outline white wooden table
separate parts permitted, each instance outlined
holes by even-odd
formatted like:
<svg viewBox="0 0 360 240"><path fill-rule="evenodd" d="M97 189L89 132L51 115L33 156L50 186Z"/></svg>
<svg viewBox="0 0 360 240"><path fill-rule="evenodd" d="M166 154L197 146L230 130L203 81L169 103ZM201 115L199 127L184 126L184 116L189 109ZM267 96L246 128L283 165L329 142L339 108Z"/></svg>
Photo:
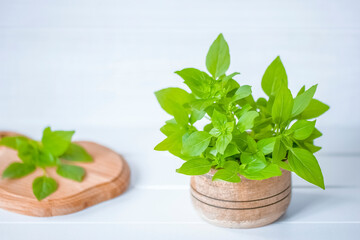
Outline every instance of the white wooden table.
<svg viewBox="0 0 360 240"><path fill-rule="evenodd" d="M323 169L326 185L326 191L314 187L295 176L293 178L293 196L287 214L274 224L256 229L244 230L226 229L213 226L206 223L197 215L191 204L189 192L189 177L175 173L175 169L182 163L168 153L152 151L153 146L161 136L156 129L152 130L141 128L105 128L103 129L81 129L82 135L89 139L96 139L100 142L122 153L129 163L132 171L131 187L125 194L111 200L70 215L47 218L40 218L24 216L0 210L0 236L6 237L1 239L17 239L35 234L38 239L47 239L50 233L52 239L74 239L78 237L92 239L102 238L107 239L117 239L122 236L128 239L139 239L146 237L161 239L188 239L203 238L214 239L234 237L246 237L246 239L330 239L352 239L355 235L360 233L360 176L357 171L360 167L360 158L358 153L338 154L337 149L327 150L317 156ZM334 140L324 136L323 143L331 147ZM328 135L335 133L329 130ZM118 136L110 133L118 133Z"/></svg>
<svg viewBox="0 0 360 240"><path fill-rule="evenodd" d="M76 138L99 142L124 155L132 170L131 187L124 195L75 214L49 218L34 218L0 210L0 240L25 239L169 239L293 239L357 239L360 233L360 121L360 86L359 82L360 50L360 3L351 0L337 1L290 1L184 0L122 1L114 0L48 1L0 0L0 129L18 131L38 139L44 126L50 125L55 129L77 129ZM225 229L212 226L202 221L191 206L189 191L189 177L174 173L182 161L164 152L156 152L152 149L163 137L158 129L168 117L157 104L153 92L169 86L182 86L181 81L173 72L186 67L205 68L204 60L209 45L221 31L229 43L232 58L230 72L241 71L239 82L252 85L255 97L263 96L260 86L261 77L266 67L277 55L281 56L287 70L290 88L295 92L304 84L308 87L319 82L317 97L332 106L330 111L317 122L324 136L318 143L323 149L317 156L322 167L326 185L325 191L314 187L295 176L293 180L293 197L288 212L278 222L262 228L246 230Z"/></svg>

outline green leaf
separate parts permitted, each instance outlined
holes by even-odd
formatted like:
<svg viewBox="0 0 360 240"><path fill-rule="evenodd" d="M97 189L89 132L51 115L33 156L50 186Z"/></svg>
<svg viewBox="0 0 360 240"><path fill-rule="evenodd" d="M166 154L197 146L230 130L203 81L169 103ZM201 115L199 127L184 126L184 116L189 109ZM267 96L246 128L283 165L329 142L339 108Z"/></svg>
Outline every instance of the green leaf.
<svg viewBox="0 0 360 240"><path fill-rule="evenodd" d="M227 76L225 76L222 80L223 84L227 84L229 80L233 79L233 77L240 74L239 72L235 72Z"/></svg>
<svg viewBox="0 0 360 240"><path fill-rule="evenodd" d="M225 150L223 156L223 158L226 158L240 153L236 145L237 144L231 143L230 143Z"/></svg>
<svg viewBox="0 0 360 240"><path fill-rule="evenodd" d="M202 158L198 159L195 159L189 160L183 164L180 168L176 170L176 172L187 175L202 175L208 173L210 170L212 165L211 162L205 159L200 159Z"/></svg>
<svg viewBox="0 0 360 240"><path fill-rule="evenodd" d="M238 128L240 132L244 132L246 130L250 129L254 126L254 122L255 118L259 116L259 113L255 111L247 111L249 112L245 112L239 119L238 124Z"/></svg>
<svg viewBox="0 0 360 240"><path fill-rule="evenodd" d="M252 153L256 153L258 151L257 144L254 138L250 136L247 134L246 138L247 148L246 150L251 152Z"/></svg>
<svg viewBox="0 0 360 240"><path fill-rule="evenodd" d="M47 150L56 157L60 156L61 155L66 151L69 146L71 142L71 139L75 131L52 131L50 127L48 127L44 129L42 139L42 143L45 149Z"/></svg>
<svg viewBox="0 0 360 240"><path fill-rule="evenodd" d="M207 54L206 59L206 66L208 70L212 75L215 79L219 77L225 73L229 67L230 65L230 60L229 47L222 34L220 34L217 38L212 44Z"/></svg>
<svg viewBox="0 0 360 240"><path fill-rule="evenodd" d="M323 189L325 189L324 181L322 173L319 165L314 155L308 151L304 149L298 148L294 148L289 151L289 153L288 160L292 170L300 177L309 182Z"/></svg>
<svg viewBox="0 0 360 240"><path fill-rule="evenodd" d="M267 166L266 160L264 155L262 152L258 151L259 152L253 153L243 152L240 159L242 164L246 164L246 171L254 172L259 171L263 169Z"/></svg>
<svg viewBox="0 0 360 240"><path fill-rule="evenodd" d="M190 105L193 109L197 109L195 110L201 111L205 110L214 103L214 99L208 99L202 100L204 99L198 99L200 100L195 100L191 102L190 101Z"/></svg>
<svg viewBox="0 0 360 240"><path fill-rule="evenodd" d="M329 106L325 104L320 101L315 99L311 99L310 103L304 111L300 114L298 118L301 119L311 119L319 117L321 115L326 112L329 108Z"/></svg>
<svg viewBox="0 0 360 240"><path fill-rule="evenodd" d="M306 91L295 97L292 112L292 117L296 116L303 112L308 106L315 93L317 86L316 84Z"/></svg>
<svg viewBox="0 0 360 240"><path fill-rule="evenodd" d="M61 176L70 179L80 182L82 181L85 175L85 169L79 166L70 165L62 164L58 166L56 172Z"/></svg>
<svg viewBox="0 0 360 240"><path fill-rule="evenodd" d="M233 161L228 161L224 163L223 169L218 170L214 175L212 179L213 181L220 180L236 183L241 181L241 179L238 174L239 169L239 165L237 162Z"/></svg>
<svg viewBox="0 0 360 240"><path fill-rule="evenodd" d="M263 76L261 84L263 91L269 96L273 96L277 94L278 90L282 88L283 87L287 87L288 83L287 82L287 75L284 67L279 56L269 65L269 66L266 70Z"/></svg>
<svg viewBox="0 0 360 240"><path fill-rule="evenodd" d="M182 78L184 79L184 82L191 90L196 96L206 99L206 98L210 97L210 86L212 82L212 78L206 73L194 68L185 68L184 70L174 72L177 74Z"/></svg>
<svg viewBox="0 0 360 240"><path fill-rule="evenodd" d="M298 96L303 93L305 92L305 84L299 91L296 96Z"/></svg>
<svg viewBox="0 0 360 240"><path fill-rule="evenodd" d="M290 129L290 132L292 132L294 138L298 140L303 140L309 137L311 137L310 136L314 130L316 121L310 121L302 120L298 120L298 121L294 123Z"/></svg>
<svg viewBox="0 0 360 240"><path fill-rule="evenodd" d="M49 167L56 166L58 163L58 158L54 157L54 155L49 151L44 149L39 151L38 157L39 158L35 159L35 164L40 167Z"/></svg>
<svg viewBox="0 0 360 240"><path fill-rule="evenodd" d="M322 136L322 133L316 128L314 128L314 130L307 140L313 140Z"/></svg>
<svg viewBox="0 0 360 240"><path fill-rule="evenodd" d="M252 93L251 88L252 87L248 85L244 85L240 87L239 87L233 96L231 100L233 101L233 102L247 97Z"/></svg>
<svg viewBox="0 0 360 240"><path fill-rule="evenodd" d="M20 139L20 141L28 141L28 138L21 136L13 136L9 137L4 137L0 139L0 145L4 146L17 150L18 146L17 147L17 143Z"/></svg>
<svg viewBox="0 0 360 240"><path fill-rule="evenodd" d="M269 137L271 138L267 138L261 139L261 140L257 142L257 148L265 155L272 153L273 151L276 139L275 137Z"/></svg>
<svg viewBox="0 0 360 240"><path fill-rule="evenodd" d="M188 119L188 114L184 106L185 103L189 103L192 100L191 95L184 90L179 88L167 88L159 91L155 92L155 94L160 105L167 113L173 116L176 120L176 122L182 125L186 125L188 123L189 117Z"/></svg>
<svg viewBox="0 0 360 240"><path fill-rule="evenodd" d="M183 155L193 156L199 156L208 146L210 142L212 136L208 133L203 131L197 131L193 133L183 142L182 151Z"/></svg>
<svg viewBox="0 0 360 240"><path fill-rule="evenodd" d="M281 161L286 157L287 149L287 148L283 142L281 136L280 136L276 138L273 151L272 158L274 163L277 163Z"/></svg>
<svg viewBox="0 0 360 240"><path fill-rule="evenodd" d="M290 119L293 106L293 100L292 95L290 91L287 87L282 87L278 92L276 95L273 105L272 110L272 116L274 123L279 124L279 125L285 123Z"/></svg>
<svg viewBox="0 0 360 240"><path fill-rule="evenodd" d="M241 152L246 151L246 149L248 146L247 138L252 138L247 134L249 133L245 132L240 133L236 128L233 133L233 141L238 147L238 148ZM256 141L255 144L256 146Z"/></svg>
<svg viewBox="0 0 360 240"><path fill-rule="evenodd" d="M312 153L319 152L317 151L321 150L321 147L317 146L314 145L314 144L307 142L305 142L303 143L306 149L307 149Z"/></svg>
<svg viewBox="0 0 360 240"><path fill-rule="evenodd" d="M224 152L227 147L231 141L232 140L232 136L231 132L225 132L227 133L223 133L217 138L216 145L216 149L220 154L224 154Z"/></svg>
<svg viewBox="0 0 360 240"><path fill-rule="evenodd" d="M88 154L86 150L81 146L77 144L73 143L71 143L68 148L64 154L59 157L62 159L63 159L71 161L86 162L92 162L93 160L92 156Z"/></svg>
<svg viewBox="0 0 360 240"><path fill-rule="evenodd" d="M42 177L37 177L33 182L33 192L36 198L40 201L45 198L47 197L56 191L58 186L56 182L53 178L44 176L40 176Z"/></svg>
<svg viewBox="0 0 360 240"><path fill-rule="evenodd" d="M292 170L288 162L284 161L279 161L275 163L277 165L281 168L286 170L288 171L292 171Z"/></svg>
<svg viewBox="0 0 360 240"><path fill-rule="evenodd" d="M214 110L211 118L213 126L218 129L220 129L224 128L224 126L227 122L227 117L223 114L219 112L216 110Z"/></svg>
<svg viewBox="0 0 360 240"><path fill-rule="evenodd" d="M179 131L175 132L164 140L155 146L154 150L159 151L169 151L180 148L181 150L182 144L182 138L185 133L184 129Z"/></svg>
<svg viewBox="0 0 360 240"><path fill-rule="evenodd" d="M16 142L17 147L18 151L18 156L22 161L23 163L28 164L36 164L37 161L39 157L39 146L37 142L32 140L17 139Z"/></svg>
<svg viewBox="0 0 360 240"><path fill-rule="evenodd" d="M211 135L215 137L219 137L220 136L222 132L218 129L216 128L212 128L209 133Z"/></svg>
<svg viewBox="0 0 360 240"><path fill-rule="evenodd" d="M204 110L200 111L196 109L192 109L192 112L190 118L190 124L192 125L197 121L201 120L205 115L206 113Z"/></svg>
<svg viewBox="0 0 360 240"><path fill-rule="evenodd" d="M249 173L248 175L246 171L245 170L244 175L245 177L251 180L261 180L266 179L277 176L281 176L282 174L282 173L279 167L275 164L269 163L265 168L259 171Z"/></svg>
<svg viewBox="0 0 360 240"><path fill-rule="evenodd" d="M173 134L173 133L178 131L180 130L180 126L177 124L175 119L172 119L165 122L167 123L163 126L162 126L160 130L164 135L169 136Z"/></svg>
<svg viewBox="0 0 360 240"><path fill-rule="evenodd" d="M25 176L33 172L36 168L35 166L31 164L27 164L16 162L12 163L4 170L4 171L2 175L3 178L11 178L11 179L24 177Z"/></svg>

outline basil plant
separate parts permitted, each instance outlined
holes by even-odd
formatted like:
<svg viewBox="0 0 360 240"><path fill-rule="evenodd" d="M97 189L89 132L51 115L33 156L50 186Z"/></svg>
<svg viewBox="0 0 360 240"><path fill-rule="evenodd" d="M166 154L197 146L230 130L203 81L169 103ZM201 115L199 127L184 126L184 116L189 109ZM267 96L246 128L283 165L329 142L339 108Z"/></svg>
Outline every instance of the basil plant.
<svg viewBox="0 0 360 240"><path fill-rule="evenodd" d="M281 169L292 171L305 180L324 189L324 179L318 161L313 154L322 148L313 144L314 140L323 134L316 128L316 118L328 110L329 106L314 98L317 84L307 89L303 86L294 96L288 88L288 78L284 67L279 57L274 60L265 71L262 79L261 86L267 97L262 97L255 100L252 95L251 86L240 84L234 79L238 72L227 74L230 63L229 47L221 33L210 47L206 57L206 66L209 73L193 68L187 68L174 72L183 79L190 92L179 88L166 88L155 93L158 101L163 109L173 117L159 130L167 137L154 148L159 151L166 151L186 161L176 172L188 175L202 175L208 173L212 168L217 170L212 179L233 182L241 182L240 175L252 180L260 180L282 175Z"/></svg>

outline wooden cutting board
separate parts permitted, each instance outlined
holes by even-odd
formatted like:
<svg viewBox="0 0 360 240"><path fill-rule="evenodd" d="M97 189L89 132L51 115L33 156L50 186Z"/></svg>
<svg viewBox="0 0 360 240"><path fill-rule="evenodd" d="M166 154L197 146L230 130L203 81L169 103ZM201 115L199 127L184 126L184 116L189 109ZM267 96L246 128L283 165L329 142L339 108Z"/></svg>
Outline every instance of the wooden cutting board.
<svg viewBox="0 0 360 240"><path fill-rule="evenodd" d="M39 169L27 176L19 179L0 179L0 208L26 215L44 217L68 214L79 211L96 204L118 196L126 190L129 184L130 176L130 170L126 161L117 153L101 145L91 142L81 141L76 143L85 148L89 154L93 156L94 162L90 163L79 163L71 162L72 164L84 167L86 171L85 179L81 183L58 176L55 168L47 168L47 173L57 181L58 185L57 191L42 201L38 201L33 194L32 189L32 183L35 178L43 175L43 171ZM15 150L3 147L0 147L0 174L11 162L21 162ZM0 135L14 135L8 133L0 132Z"/></svg>

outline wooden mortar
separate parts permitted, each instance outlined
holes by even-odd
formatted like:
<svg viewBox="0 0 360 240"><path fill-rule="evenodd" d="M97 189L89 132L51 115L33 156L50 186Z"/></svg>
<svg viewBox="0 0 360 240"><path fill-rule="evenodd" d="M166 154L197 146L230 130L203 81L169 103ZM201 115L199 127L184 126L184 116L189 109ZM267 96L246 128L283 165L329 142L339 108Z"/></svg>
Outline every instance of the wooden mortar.
<svg viewBox="0 0 360 240"><path fill-rule="evenodd" d="M216 170L212 170L204 175L191 177L191 193L193 205L203 219L212 224L223 227L234 228L251 228L260 227L272 223L281 217L286 211L289 205L291 197L291 172L282 169L282 175L263 180L249 180L241 176L241 183L232 183L224 181L211 181Z"/></svg>

